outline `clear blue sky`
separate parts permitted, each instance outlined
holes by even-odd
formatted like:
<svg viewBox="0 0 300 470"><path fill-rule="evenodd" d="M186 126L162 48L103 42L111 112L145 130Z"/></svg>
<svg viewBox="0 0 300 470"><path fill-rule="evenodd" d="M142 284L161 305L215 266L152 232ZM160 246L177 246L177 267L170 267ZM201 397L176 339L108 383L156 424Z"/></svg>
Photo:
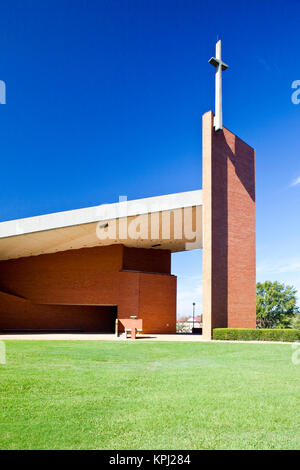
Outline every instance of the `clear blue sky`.
<svg viewBox="0 0 300 470"><path fill-rule="evenodd" d="M129 199L197 189L201 188L201 114L214 107L214 71L207 61L213 55L217 36L223 40L223 57L230 67L224 75L224 124L256 149L257 205L257 274L259 280L275 279L294 284L300 291L300 184L291 185L300 175L300 105L291 104L292 82L300 78L299 50L300 46L300 4L298 0L264 1L136 0L111 0L92 2L75 0L7 1L1 2L0 27L0 79L7 83L7 105L0 105L1 170L0 221L116 201L119 195L127 194ZM188 313L192 302L196 301L200 312L201 288L201 252L195 252L173 255L173 272L179 275L179 314Z"/></svg>

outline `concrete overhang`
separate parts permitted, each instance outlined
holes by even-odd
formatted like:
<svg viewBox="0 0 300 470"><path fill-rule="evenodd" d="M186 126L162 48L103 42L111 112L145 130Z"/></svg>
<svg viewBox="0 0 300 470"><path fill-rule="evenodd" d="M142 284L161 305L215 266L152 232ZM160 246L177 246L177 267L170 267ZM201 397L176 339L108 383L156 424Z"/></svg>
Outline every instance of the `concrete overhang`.
<svg viewBox="0 0 300 470"><path fill-rule="evenodd" d="M88 247L122 244L129 247L165 249L174 252L202 248L202 190L192 191L102 205L87 208L68 211L9 221L0 223L0 260L12 259Z"/></svg>

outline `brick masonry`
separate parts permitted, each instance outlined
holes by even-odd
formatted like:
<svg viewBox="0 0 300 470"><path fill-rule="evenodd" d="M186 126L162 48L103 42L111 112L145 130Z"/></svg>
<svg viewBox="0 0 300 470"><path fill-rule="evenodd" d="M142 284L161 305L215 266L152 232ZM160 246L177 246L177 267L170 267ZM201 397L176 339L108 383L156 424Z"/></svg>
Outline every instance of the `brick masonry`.
<svg viewBox="0 0 300 470"><path fill-rule="evenodd" d="M215 133L213 126L213 112L208 112L203 117L203 204L204 216L203 239L203 294L204 336L210 338L214 327L256 328L256 247L255 196L255 155L253 149L226 128Z"/></svg>
<svg viewBox="0 0 300 470"><path fill-rule="evenodd" d="M24 328L29 329L44 328L55 329L59 328L82 329L86 331L106 331L110 329L115 316L115 306L119 319L135 315L143 319L143 333L176 333L176 277L170 274L171 256L170 251L149 249L127 248L121 245L114 245L105 247L86 248L5 261L0 261L0 329L11 328Z"/></svg>

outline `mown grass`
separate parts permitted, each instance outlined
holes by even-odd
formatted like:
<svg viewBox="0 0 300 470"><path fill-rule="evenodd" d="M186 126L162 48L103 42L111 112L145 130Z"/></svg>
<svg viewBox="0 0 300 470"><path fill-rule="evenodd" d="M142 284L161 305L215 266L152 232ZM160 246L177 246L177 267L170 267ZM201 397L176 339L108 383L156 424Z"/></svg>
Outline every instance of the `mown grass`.
<svg viewBox="0 0 300 470"><path fill-rule="evenodd" d="M250 344L196 343L65 341L7 341L7 365L0 365L0 449L7 449L300 449L300 367L293 364L290 357L294 351L290 345Z"/></svg>

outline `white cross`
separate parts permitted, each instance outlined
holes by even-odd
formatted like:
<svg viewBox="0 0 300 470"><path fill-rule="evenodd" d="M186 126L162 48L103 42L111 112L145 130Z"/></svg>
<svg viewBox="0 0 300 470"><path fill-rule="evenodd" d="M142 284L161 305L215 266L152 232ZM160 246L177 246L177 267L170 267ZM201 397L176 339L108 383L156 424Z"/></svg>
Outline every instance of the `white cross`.
<svg viewBox="0 0 300 470"><path fill-rule="evenodd" d="M209 63L216 67L215 82L215 110L214 125L215 131L222 129L222 71L226 70L229 67L221 60L221 39L216 44L216 57L212 57L209 61Z"/></svg>

